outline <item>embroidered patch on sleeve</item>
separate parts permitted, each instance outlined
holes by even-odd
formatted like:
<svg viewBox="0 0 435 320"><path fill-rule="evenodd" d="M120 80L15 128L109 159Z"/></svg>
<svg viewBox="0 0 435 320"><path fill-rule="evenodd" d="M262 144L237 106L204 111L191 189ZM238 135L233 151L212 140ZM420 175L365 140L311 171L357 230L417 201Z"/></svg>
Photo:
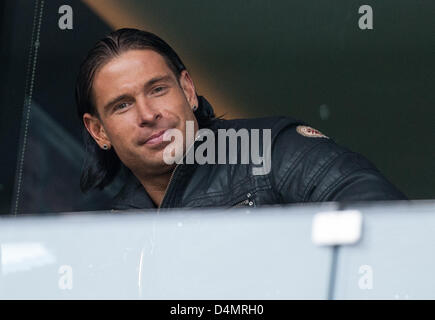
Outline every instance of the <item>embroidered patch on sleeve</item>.
<svg viewBox="0 0 435 320"><path fill-rule="evenodd" d="M323 134L319 131L311 127L307 126L299 125L298 127L297 125L296 131L300 134L306 137L316 137L329 138Z"/></svg>

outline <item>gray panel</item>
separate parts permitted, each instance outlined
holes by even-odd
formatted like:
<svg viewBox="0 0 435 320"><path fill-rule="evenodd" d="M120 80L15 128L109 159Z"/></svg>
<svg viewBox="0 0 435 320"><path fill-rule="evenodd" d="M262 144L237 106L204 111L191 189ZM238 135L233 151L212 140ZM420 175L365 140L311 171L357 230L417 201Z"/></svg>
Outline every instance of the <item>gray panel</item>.
<svg viewBox="0 0 435 320"><path fill-rule="evenodd" d="M421 201L407 204L398 203L385 207L372 205L359 207L363 214L363 234L362 239L357 245L340 247L338 255L337 279L334 298L339 299L435 299L435 278L433 274L435 267L435 202ZM368 280L370 271L365 269L359 274L359 268L364 265L370 266L372 274L372 286L362 280Z"/></svg>
<svg viewBox="0 0 435 320"><path fill-rule="evenodd" d="M45 217L30 217L4 218L0 220L1 269L0 282L0 298L64 298L175 299L322 299L327 297L331 258L331 249L327 247L316 247L311 242L311 224L313 214L319 211L335 209L335 204L331 203L320 206L308 205L250 210L207 211L203 210L153 214L134 213L87 215L80 214ZM59 274L59 268L63 265L70 266L72 271L72 289L61 289L59 281L66 278L66 274Z"/></svg>

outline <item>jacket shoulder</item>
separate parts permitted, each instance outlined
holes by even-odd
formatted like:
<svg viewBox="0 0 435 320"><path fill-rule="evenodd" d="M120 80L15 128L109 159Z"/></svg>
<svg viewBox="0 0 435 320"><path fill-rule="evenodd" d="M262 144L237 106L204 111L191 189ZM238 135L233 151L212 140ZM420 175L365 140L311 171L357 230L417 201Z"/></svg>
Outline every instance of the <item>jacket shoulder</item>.
<svg viewBox="0 0 435 320"><path fill-rule="evenodd" d="M212 129L233 129L237 130L242 129L272 129L272 136L278 134L282 130L289 127L295 127L299 125L306 125L303 121L293 118L285 116L273 116L269 117L250 118L230 119L217 119Z"/></svg>
<svg viewBox="0 0 435 320"><path fill-rule="evenodd" d="M391 184L381 173L372 162L362 155L336 143L332 138L305 124L304 125L288 126L282 129L274 140L272 150L272 166L271 179L274 186L282 195L284 199L298 202L313 201L371 200L382 200L407 199L404 195Z"/></svg>

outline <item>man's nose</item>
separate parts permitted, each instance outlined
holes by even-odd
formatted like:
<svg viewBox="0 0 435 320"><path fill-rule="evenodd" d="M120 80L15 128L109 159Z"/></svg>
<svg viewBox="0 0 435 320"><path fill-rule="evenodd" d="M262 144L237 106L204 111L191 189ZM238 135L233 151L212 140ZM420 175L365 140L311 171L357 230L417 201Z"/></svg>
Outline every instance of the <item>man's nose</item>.
<svg viewBox="0 0 435 320"><path fill-rule="evenodd" d="M156 121L161 117L161 114L158 108L153 104L148 102L144 99L139 99L137 102L137 119L138 123L140 126L144 126L152 124Z"/></svg>

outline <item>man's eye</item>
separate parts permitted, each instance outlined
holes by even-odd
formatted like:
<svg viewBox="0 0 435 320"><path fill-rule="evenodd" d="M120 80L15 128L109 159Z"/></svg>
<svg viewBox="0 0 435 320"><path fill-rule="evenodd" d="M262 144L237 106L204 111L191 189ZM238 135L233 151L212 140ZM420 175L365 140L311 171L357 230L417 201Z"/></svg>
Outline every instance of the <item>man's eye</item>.
<svg viewBox="0 0 435 320"><path fill-rule="evenodd" d="M116 106L115 107L114 109L117 110L123 109L127 107L129 105L126 103L122 103Z"/></svg>
<svg viewBox="0 0 435 320"><path fill-rule="evenodd" d="M159 87L154 88L152 91L153 94L157 94L162 92L167 88L163 86L159 86Z"/></svg>

